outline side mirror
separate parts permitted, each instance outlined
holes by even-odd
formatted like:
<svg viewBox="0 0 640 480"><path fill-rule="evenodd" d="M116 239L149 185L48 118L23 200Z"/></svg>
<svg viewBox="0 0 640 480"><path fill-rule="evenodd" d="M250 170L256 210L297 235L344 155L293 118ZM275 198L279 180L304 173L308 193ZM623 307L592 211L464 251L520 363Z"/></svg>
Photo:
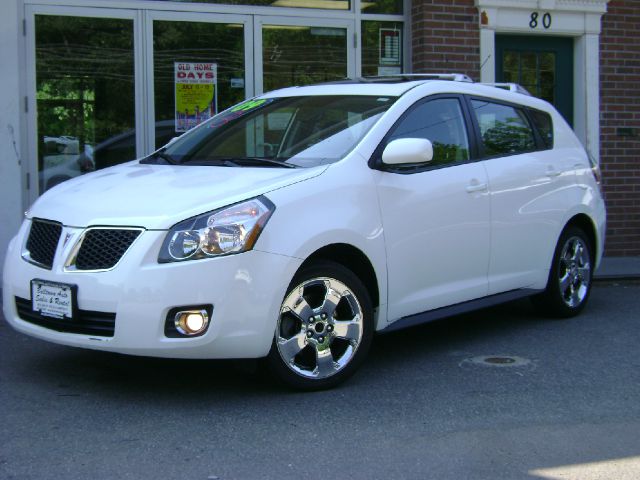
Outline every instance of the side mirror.
<svg viewBox="0 0 640 480"><path fill-rule="evenodd" d="M413 164L420 163L427 163L433 159L433 146L430 140L418 138L404 138L391 141L385 148L382 154L382 160L384 164L391 165Z"/></svg>

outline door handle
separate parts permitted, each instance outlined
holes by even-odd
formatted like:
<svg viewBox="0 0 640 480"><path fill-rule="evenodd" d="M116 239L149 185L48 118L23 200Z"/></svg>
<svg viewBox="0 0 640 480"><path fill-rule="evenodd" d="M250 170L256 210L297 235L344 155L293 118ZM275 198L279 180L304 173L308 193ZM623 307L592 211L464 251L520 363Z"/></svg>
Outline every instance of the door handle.
<svg viewBox="0 0 640 480"><path fill-rule="evenodd" d="M556 177L561 175L561 172L555 169L554 167L550 166L548 166L546 171L545 174L546 176L551 177Z"/></svg>
<svg viewBox="0 0 640 480"><path fill-rule="evenodd" d="M487 183L480 183L477 179L473 179L470 183L466 188L466 191L469 193L479 192L482 191L486 191L488 187Z"/></svg>

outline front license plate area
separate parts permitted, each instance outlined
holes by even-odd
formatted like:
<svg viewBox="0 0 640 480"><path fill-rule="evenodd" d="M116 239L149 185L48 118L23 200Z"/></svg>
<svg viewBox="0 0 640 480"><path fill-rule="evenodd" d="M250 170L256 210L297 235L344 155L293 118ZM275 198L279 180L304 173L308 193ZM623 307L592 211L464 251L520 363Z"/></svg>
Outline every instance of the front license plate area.
<svg viewBox="0 0 640 480"><path fill-rule="evenodd" d="M31 280L31 292L32 308L34 312L38 312L42 316L55 318L72 320L76 311L77 289L77 285L66 284L37 279Z"/></svg>

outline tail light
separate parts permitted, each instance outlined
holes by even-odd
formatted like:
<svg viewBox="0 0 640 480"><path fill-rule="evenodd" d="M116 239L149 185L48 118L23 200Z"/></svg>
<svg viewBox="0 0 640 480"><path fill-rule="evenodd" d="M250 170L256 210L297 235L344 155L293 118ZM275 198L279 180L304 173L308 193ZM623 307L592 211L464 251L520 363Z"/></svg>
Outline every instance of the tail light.
<svg viewBox="0 0 640 480"><path fill-rule="evenodd" d="M603 194L602 187L602 175L600 167L598 163L594 157L589 153L588 155L591 167L592 173L600 191L601 196Z"/></svg>

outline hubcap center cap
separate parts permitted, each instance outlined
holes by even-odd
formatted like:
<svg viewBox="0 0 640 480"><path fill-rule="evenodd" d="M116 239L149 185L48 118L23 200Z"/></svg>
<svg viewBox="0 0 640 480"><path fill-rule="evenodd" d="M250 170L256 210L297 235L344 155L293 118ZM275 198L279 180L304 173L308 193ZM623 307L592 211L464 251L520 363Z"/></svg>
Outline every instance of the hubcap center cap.
<svg viewBox="0 0 640 480"><path fill-rule="evenodd" d="M317 334L318 333L322 333L325 329L325 327L323 323L320 322L315 324L314 328Z"/></svg>

